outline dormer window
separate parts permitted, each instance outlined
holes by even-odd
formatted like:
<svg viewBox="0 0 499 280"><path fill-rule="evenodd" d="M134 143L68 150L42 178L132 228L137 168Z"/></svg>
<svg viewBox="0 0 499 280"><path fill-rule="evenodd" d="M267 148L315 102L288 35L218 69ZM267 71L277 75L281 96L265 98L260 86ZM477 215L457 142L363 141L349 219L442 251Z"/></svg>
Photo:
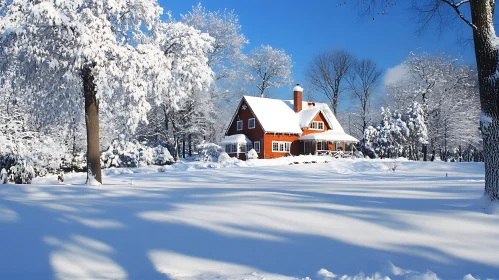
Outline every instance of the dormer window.
<svg viewBox="0 0 499 280"><path fill-rule="evenodd" d="M242 120L238 120L237 123L237 130L239 131L243 129L243 121Z"/></svg>
<svg viewBox="0 0 499 280"><path fill-rule="evenodd" d="M324 130L324 122L320 121L314 121L310 123L309 128L312 130Z"/></svg>

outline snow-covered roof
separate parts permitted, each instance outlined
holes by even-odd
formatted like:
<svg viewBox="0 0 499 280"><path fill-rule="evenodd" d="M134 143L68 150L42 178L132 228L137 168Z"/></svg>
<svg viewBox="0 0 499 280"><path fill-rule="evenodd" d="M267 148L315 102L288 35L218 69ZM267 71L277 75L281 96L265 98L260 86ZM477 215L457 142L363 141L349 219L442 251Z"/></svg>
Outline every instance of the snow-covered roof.
<svg viewBox="0 0 499 280"><path fill-rule="evenodd" d="M244 96L244 98L258 120L265 132L284 133L301 134L302 132L298 116L283 100L248 96Z"/></svg>
<svg viewBox="0 0 499 280"><path fill-rule="evenodd" d="M334 115L334 114L326 103L320 103L314 102L302 101L302 110L297 114L299 118L300 127L305 128L303 127L308 127L318 113L322 112L331 130L336 132L340 132L345 133L342 127ZM294 110L294 100L283 100L291 110Z"/></svg>
<svg viewBox="0 0 499 280"><path fill-rule="evenodd" d="M313 120L321 111L322 110L318 107L315 107L313 108L302 110L298 113L297 114L299 119L300 125L301 128L305 128L309 126L309 125Z"/></svg>
<svg viewBox="0 0 499 280"><path fill-rule="evenodd" d="M251 144L252 142L251 140L246 137L246 135L242 134L234 134L236 135L227 136L220 142L223 144Z"/></svg>
<svg viewBox="0 0 499 280"><path fill-rule="evenodd" d="M333 131L329 130L324 132L318 133L309 134L305 136L300 137L299 140L307 140L324 141L328 141L355 142L360 142L356 138L343 132Z"/></svg>

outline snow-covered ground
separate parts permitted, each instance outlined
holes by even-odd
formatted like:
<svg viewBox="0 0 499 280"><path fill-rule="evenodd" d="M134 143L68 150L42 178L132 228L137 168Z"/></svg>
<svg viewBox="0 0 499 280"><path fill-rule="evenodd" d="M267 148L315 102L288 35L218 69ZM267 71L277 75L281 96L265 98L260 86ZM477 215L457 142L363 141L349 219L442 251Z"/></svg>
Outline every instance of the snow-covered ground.
<svg viewBox="0 0 499 280"><path fill-rule="evenodd" d="M231 168L217 164L191 163L163 168L117 169L105 171L105 186L84 186L85 174L67 175L64 184L58 184L55 176L35 180L34 185L0 185L0 279L303 279L389 279L499 279L499 214L485 214L477 204L483 192L483 163L463 163L421 162L342 159L324 163L289 165L285 160L242 162L234 163ZM187 170L210 167L220 168L192 171Z"/></svg>

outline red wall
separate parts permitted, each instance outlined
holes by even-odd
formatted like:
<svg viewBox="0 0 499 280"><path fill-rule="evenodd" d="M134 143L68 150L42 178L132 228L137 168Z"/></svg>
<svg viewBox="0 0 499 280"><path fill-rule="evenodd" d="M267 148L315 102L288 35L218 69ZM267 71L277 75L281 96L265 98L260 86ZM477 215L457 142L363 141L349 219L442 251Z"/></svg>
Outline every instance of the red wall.
<svg viewBox="0 0 499 280"><path fill-rule="evenodd" d="M248 120L255 117L250 107L246 104L244 99L242 99L239 105L235 116L227 131L226 135L228 136L238 134L244 134L253 142L260 141L260 153L258 153L259 158L263 158L264 136L264 132L257 118L255 121L255 128L251 129L248 128ZM237 120L243 120L243 129L238 131L237 128ZM245 153L240 153L238 158L245 159ZM246 110L242 109L243 105L246 105ZM237 155L235 154L228 154L234 157Z"/></svg>
<svg viewBox="0 0 499 280"><path fill-rule="evenodd" d="M298 140L300 136L296 135L280 134L278 134L269 133L264 136L265 141L264 154L264 158L266 159L282 157L287 155L289 153L285 152L272 152L272 141L280 141L291 142L290 153L293 155L298 155L299 151L299 142Z"/></svg>
<svg viewBox="0 0 499 280"><path fill-rule="evenodd" d="M321 121L325 124L324 125L325 130L313 130L306 128L303 131L302 137L303 136L308 135L308 134L324 132L325 131L331 129L328 125L325 118L322 113L321 111L314 119L313 121Z"/></svg>

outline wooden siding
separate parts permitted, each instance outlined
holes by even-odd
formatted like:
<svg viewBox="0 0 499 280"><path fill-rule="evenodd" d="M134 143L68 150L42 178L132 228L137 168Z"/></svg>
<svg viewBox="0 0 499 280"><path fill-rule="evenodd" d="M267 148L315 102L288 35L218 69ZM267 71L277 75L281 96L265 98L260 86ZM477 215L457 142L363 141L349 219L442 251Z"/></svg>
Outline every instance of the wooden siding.
<svg viewBox="0 0 499 280"><path fill-rule="evenodd" d="M325 118L322 113L321 111L314 119L313 121L322 121L324 124L324 130L315 130L307 128L303 129L303 133L302 136L304 136L310 134L323 132L331 129L328 125Z"/></svg>
<svg viewBox="0 0 499 280"><path fill-rule="evenodd" d="M232 123L230 124L226 134L228 136L238 134L243 134L247 137L253 142L260 141L260 153L258 153L259 158L264 158L263 150L264 144L264 131L258 120L254 115L249 106L244 99L242 99L233 118ZM255 128L251 129L248 128L248 120L251 118L255 118ZM243 130L237 130L237 121L242 119L243 123ZM238 159L246 159L245 153L239 153ZM236 154L228 154L232 157L236 157ZM246 106L246 109L243 109L243 106Z"/></svg>
<svg viewBox="0 0 499 280"><path fill-rule="evenodd" d="M298 140L300 136L299 135L279 134L267 133L264 137L265 141L264 150L264 158L266 159L283 157L289 154L286 152L272 152L272 141L278 141L291 142L290 153L293 155L299 155L299 142Z"/></svg>

